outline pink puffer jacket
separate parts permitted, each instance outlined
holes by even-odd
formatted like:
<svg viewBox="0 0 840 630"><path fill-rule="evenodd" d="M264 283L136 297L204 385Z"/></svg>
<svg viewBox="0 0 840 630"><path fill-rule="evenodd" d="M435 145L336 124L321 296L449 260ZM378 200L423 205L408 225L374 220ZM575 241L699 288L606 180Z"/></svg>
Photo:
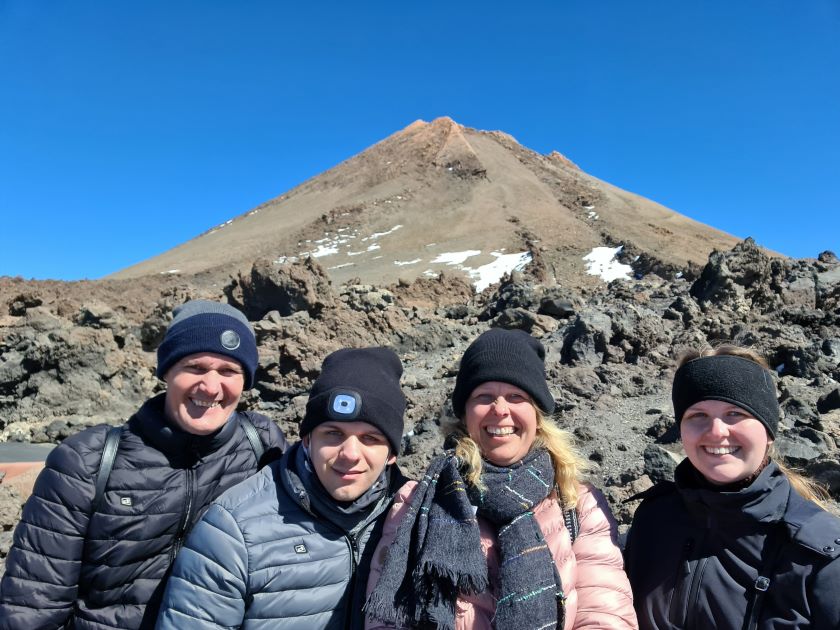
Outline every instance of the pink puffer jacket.
<svg viewBox="0 0 840 630"><path fill-rule="evenodd" d="M536 506L535 516L555 560L566 596L566 618L564 630L589 628L610 629L638 629L630 585L624 571L621 553L614 540L615 523L605 498L600 492L588 484L580 485L577 507L580 526L578 536L573 545L564 522L562 511L553 494ZM393 541L398 527L412 498L417 482L411 480L399 490L384 526L382 537L374 554L368 586L368 594L372 591L380 576L387 550ZM490 630L495 609L496 594L488 591L477 595L460 597L456 604L456 630ZM479 517L482 547L487 559L491 584L497 584L499 557L494 527ZM369 630L387 627L367 618L365 627Z"/></svg>

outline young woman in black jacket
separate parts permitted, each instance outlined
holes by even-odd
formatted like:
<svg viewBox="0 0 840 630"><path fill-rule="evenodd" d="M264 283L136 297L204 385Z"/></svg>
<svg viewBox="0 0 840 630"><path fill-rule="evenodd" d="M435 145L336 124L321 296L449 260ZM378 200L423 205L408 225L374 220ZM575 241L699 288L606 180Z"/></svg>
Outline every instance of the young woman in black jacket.
<svg viewBox="0 0 840 630"><path fill-rule="evenodd" d="M832 630L840 629L840 519L824 509L826 494L811 482L785 468L773 454L772 445L778 431L779 409L772 375L764 361L751 351L727 346L683 357L674 379L672 397L686 458L676 469L674 483L659 484L647 492L636 514L627 542L626 563L641 628L754 629L786 628Z"/></svg>

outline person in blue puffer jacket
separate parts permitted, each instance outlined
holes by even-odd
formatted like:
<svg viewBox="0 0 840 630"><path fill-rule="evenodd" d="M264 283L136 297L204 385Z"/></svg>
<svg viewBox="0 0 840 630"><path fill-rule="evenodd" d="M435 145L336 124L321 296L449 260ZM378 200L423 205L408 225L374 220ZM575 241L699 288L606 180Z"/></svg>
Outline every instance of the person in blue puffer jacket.
<svg viewBox="0 0 840 630"><path fill-rule="evenodd" d="M339 350L327 356L311 390L300 429L302 439L275 462L218 498L193 530L175 564L165 592L157 627L161 630L177 630L222 628L269 629L297 628L311 630L363 627L362 611L372 555L396 490L406 481L395 464L402 437L406 401L399 384L403 365L393 350L377 347Z"/></svg>

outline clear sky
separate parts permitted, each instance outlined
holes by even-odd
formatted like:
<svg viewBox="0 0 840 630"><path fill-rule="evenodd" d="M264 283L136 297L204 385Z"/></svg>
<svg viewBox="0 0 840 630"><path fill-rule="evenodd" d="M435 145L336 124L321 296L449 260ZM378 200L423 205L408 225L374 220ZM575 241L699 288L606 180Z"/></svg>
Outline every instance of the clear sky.
<svg viewBox="0 0 840 630"><path fill-rule="evenodd" d="M509 132L522 144L543 154L558 149L590 174L740 237L753 236L760 244L791 256L812 258L827 248L840 254L840 3L836 0L639 1L605 0L365 2L176 0L132 2L108 0L0 0L0 275L66 279L97 278L161 253L292 188L414 121L446 115L469 127Z"/></svg>

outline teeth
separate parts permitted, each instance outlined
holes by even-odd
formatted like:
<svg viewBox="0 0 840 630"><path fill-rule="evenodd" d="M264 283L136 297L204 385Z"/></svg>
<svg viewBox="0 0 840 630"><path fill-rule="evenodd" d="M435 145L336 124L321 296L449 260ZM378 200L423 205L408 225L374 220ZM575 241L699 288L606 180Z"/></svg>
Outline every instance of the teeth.
<svg viewBox="0 0 840 630"><path fill-rule="evenodd" d="M513 434L515 430L513 427L508 426L506 427L486 427L487 432L492 435L501 436Z"/></svg>
<svg viewBox="0 0 840 630"><path fill-rule="evenodd" d="M731 454L737 451L739 447L728 446L726 447L704 447L704 450L709 453L716 455Z"/></svg>
<svg viewBox="0 0 840 630"><path fill-rule="evenodd" d="M191 402L197 406L204 408L212 408L219 407L221 402L217 401L203 401L196 399L191 399Z"/></svg>

